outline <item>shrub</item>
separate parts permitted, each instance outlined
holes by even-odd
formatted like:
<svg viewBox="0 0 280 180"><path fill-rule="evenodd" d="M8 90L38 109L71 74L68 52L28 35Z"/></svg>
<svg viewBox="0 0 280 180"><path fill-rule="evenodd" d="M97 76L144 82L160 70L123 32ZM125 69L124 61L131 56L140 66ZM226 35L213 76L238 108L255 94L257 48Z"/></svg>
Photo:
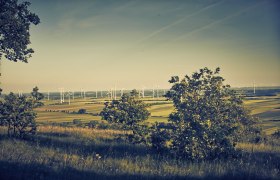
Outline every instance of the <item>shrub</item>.
<svg viewBox="0 0 280 180"><path fill-rule="evenodd" d="M36 132L36 124L35 120L36 114L33 110L34 104L33 105L33 100L28 98L24 96L18 97L15 94L11 93L10 94L4 97L4 101L2 102L1 100L0 119L1 125L7 126L7 132L9 136L23 137L26 135L31 134L35 134Z"/></svg>
<svg viewBox="0 0 280 180"><path fill-rule="evenodd" d="M79 109L78 112L78 114L86 114L86 109Z"/></svg>
<svg viewBox="0 0 280 180"><path fill-rule="evenodd" d="M272 134L272 137L280 139L280 130L277 131Z"/></svg>
<svg viewBox="0 0 280 180"><path fill-rule="evenodd" d="M109 127L109 125L103 122L101 122L100 124L99 122L98 128L101 129L108 129Z"/></svg>
<svg viewBox="0 0 280 180"><path fill-rule="evenodd" d="M82 123L81 119L74 119L73 122L74 125L78 125L82 124Z"/></svg>
<svg viewBox="0 0 280 180"><path fill-rule="evenodd" d="M140 122L142 122L147 119L150 115L149 111L146 108L149 106L137 98L136 97L137 93L134 92L136 91L132 91L130 95L126 94L123 95L120 100L114 100L110 102L106 102L105 105L104 109L102 110L100 114L102 117L102 119L109 121L107 122L119 123L125 125L123 126L131 127Z"/></svg>
<svg viewBox="0 0 280 180"><path fill-rule="evenodd" d="M120 100L114 100L110 102L106 102L105 105L104 109L102 110L100 114L104 120L108 121L110 123L116 123L122 126L123 129L127 129L132 130L132 134L128 135L128 139L133 142L136 143L147 142L147 134L148 130L147 126L139 124L146 120L147 120L150 115L149 111L147 109L148 105L146 104L138 98L138 94L136 90L134 90L129 94L124 94L121 98Z"/></svg>
<svg viewBox="0 0 280 180"><path fill-rule="evenodd" d="M93 120L89 122L88 125L89 128L96 128L98 126L99 122L95 120Z"/></svg>
<svg viewBox="0 0 280 180"><path fill-rule="evenodd" d="M190 77L186 75L180 82L179 77L175 76L169 82L173 84L169 92L167 92L166 97L174 102L175 111L169 115L169 121L173 127L169 131L158 128L152 133L152 143L155 148L162 149L167 149L176 156L195 160L202 159L211 159L224 156L229 156L234 155L236 151L235 146L240 137L250 130L254 123L253 119L245 109L244 110L242 99L238 96L236 92L231 89L229 85L223 85L224 80L219 74L220 69L218 67L214 72L206 68L194 73Z"/></svg>

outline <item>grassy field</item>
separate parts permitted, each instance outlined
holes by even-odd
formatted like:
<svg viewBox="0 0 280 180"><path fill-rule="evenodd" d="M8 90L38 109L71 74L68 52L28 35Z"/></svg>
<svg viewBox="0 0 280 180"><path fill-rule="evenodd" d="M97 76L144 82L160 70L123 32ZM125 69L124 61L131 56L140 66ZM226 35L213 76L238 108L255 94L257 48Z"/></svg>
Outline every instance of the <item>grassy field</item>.
<svg viewBox="0 0 280 180"><path fill-rule="evenodd" d="M40 126L36 138L26 140L8 139L5 135L5 128L0 128L0 175L1 179L189 179L275 179L279 178L280 172L280 145L267 145L239 144L239 148L243 157L229 160L219 160L199 162L192 162L181 159L177 159L171 158L165 155L161 155L151 151L145 147L140 145L132 145L122 140L118 139L118 136L124 134L124 131L90 129L74 127Z"/></svg>
<svg viewBox="0 0 280 180"><path fill-rule="evenodd" d="M70 106L68 103L60 104L58 100L45 101L45 106L36 109L37 115L38 113L37 121L39 124L56 123L71 122L75 119L81 119L82 122L88 122L92 120L101 120L101 116L98 116L99 112L103 109L106 99L92 99L89 98L85 99L78 99L72 100ZM260 96L256 98L249 98L245 99L244 103L245 107L251 111L251 114L259 118L260 123L265 133L270 134L274 132L280 128L280 95L275 96ZM163 98L155 99L151 98L142 99L151 106L147 109L151 112L151 117L147 120L151 123L158 122L167 122L169 114L174 110L172 102L167 101ZM87 110L87 114L72 114L82 108ZM94 114L95 116L91 115Z"/></svg>
<svg viewBox="0 0 280 180"><path fill-rule="evenodd" d="M229 160L225 159L221 159L212 161L196 162L192 162L182 159L176 159L156 153L141 145L133 145L126 142L119 137L127 132L118 130L106 129L94 129L77 127L72 123L74 119L80 119L82 123L86 123L92 120L101 121L101 117L98 114L104 106L105 99L80 99L73 100L69 106L67 103L61 104L56 100L45 101L45 106L36 109L37 115L37 121L39 125L37 134L34 138L22 140L7 138L5 127L0 127L0 179L95 179L278 179L280 176L280 139L271 139L265 144L256 144L242 143L238 144L238 148L241 152L240 157ZM276 96L252 98L245 99L245 106L250 109L252 114L260 119L260 123L267 134L271 134L280 128L279 119L280 95ZM166 122L169 114L173 111L173 107L172 103L167 101L162 98L158 99L146 98L145 102L150 104L149 110L151 115L147 122ZM82 108L87 110L87 114L77 114L76 112ZM56 126L64 123L71 123L66 126Z"/></svg>

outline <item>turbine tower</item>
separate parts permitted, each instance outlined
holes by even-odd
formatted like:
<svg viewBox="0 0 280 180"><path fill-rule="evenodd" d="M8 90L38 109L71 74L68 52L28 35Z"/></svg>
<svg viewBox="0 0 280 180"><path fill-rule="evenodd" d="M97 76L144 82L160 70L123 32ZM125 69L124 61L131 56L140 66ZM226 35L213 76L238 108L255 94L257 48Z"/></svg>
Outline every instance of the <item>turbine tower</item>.
<svg viewBox="0 0 280 180"><path fill-rule="evenodd" d="M65 95L68 96L68 103L70 106L71 102L71 97L72 93L70 91Z"/></svg>
<svg viewBox="0 0 280 180"><path fill-rule="evenodd" d="M157 98L159 98L159 86L157 84Z"/></svg>
<svg viewBox="0 0 280 180"><path fill-rule="evenodd" d="M60 103L62 104L64 102L63 97L63 88L59 88L60 94Z"/></svg>
<svg viewBox="0 0 280 180"><path fill-rule="evenodd" d="M253 83L253 90L254 96L256 93L256 86L254 81Z"/></svg>
<svg viewBox="0 0 280 180"><path fill-rule="evenodd" d="M65 102L64 99L65 101L64 96L64 88L62 88L62 100L63 104Z"/></svg>
<svg viewBox="0 0 280 180"><path fill-rule="evenodd" d="M116 91L116 85L114 88L114 100L118 99L117 98Z"/></svg>
<svg viewBox="0 0 280 180"><path fill-rule="evenodd" d="M83 98L83 89L81 87L80 93L80 97Z"/></svg>
<svg viewBox="0 0 280 180"><path fill-rule="evenodd" d="M121 96L123 96L124 87L123 89L122 87L121 92Z"/></svg>

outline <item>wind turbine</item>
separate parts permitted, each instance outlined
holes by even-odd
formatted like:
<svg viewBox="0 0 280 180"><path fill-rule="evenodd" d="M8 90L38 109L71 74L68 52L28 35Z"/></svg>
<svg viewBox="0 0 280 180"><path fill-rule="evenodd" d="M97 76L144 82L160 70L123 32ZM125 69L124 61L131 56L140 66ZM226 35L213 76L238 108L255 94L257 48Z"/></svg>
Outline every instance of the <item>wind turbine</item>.
<svg viewBox="0 0 280 180"><path fill-rule="evenodd" d="M65 102L64 99L64 88L62 88L62 98L63 104Z"/></svg>
<svg viewBox="0 0 280 180"><path fill-rule="evenodd" d="M22 93L19 89L18 92L18 97L22 97Z"/></svg>
<svg viewBox="0 0 280 180"><path fill-rule="evenodd" d="M142 87L142 98L145 98L145 87Z"/></svg>
<svg viewBox="0 0 280 180"><path fill-rule="evenodd" d="M157 90L156 88L157 92L157 98L159 98L159 86L157 84Z"/></svg>
<svg viewBox="0 0 280 180"><path fill-rule="evenodd" d="M71 97L71 92L70 91L67 93L69 106L71 103L71 99L70 101Z"/></svg>
<svg viewBox="0 0 280 180"><path fill-rule="evenodd" d="M124 87L123 89L122 87L121 92L121 96L123 96Z"/></svg>
<svg viewBox="0 0 280 180"><path fill-rule="evenodd" d="M63 93L63 88L59 88L60 94L60 102L62 105L63 101L62 95Z"/></svg>
<svg viewBox="0 0 280 180"><path fill-rule="evenodd" d="M254 96L256 93L256 86L254 81L253 83L253 90Z"/></svg>
<svg viewBox="0 0 280 180"><path fill-rule="evenodd" d="M114 100L118 99L117 98L116 91L116 86L115 84L114 91Z"/></svg>
<svg viewBox="0 0 280 180"><path fill-rule="evenodd" d="M80 97L83 98L83 89L81 87L80 92Z"/></svg>

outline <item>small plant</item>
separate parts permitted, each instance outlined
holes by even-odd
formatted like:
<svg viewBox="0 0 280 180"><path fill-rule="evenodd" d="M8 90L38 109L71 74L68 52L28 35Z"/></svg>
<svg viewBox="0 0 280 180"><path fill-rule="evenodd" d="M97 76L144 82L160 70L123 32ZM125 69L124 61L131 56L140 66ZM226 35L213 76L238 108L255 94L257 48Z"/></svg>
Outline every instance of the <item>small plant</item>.
<svg viewBox="0 0 280 180"><path fill-rule="evenodd" d="M95 120L93 120L89 122L88 125L89 128L96 128L98 126L99 122Z"/></svg>
<svg viewBox="0 0 280 180"><path fill-rule="evenodd" d="M74 125L81 125L82 123L81 119L74 119L73 122Z"/></svg>
<svg viewBox="0 0 280 180"><path fill-rule="evenodd" d="M101 129L108 129L109 127L109 125L103 122L101 122L100 124L99 122L98 128Z"/></svg>
<svg viewBox="0 0 280 180"><path fill-rule="evenodd" d="M86 114L86 109L79 109L78 112L78 114Z"/></svg>
<svg viewBox="0 0 280 180"><path fill-rule="evenodd" d="M280 130L277 131L272 134L272 137L280 139Z"/></svg>

